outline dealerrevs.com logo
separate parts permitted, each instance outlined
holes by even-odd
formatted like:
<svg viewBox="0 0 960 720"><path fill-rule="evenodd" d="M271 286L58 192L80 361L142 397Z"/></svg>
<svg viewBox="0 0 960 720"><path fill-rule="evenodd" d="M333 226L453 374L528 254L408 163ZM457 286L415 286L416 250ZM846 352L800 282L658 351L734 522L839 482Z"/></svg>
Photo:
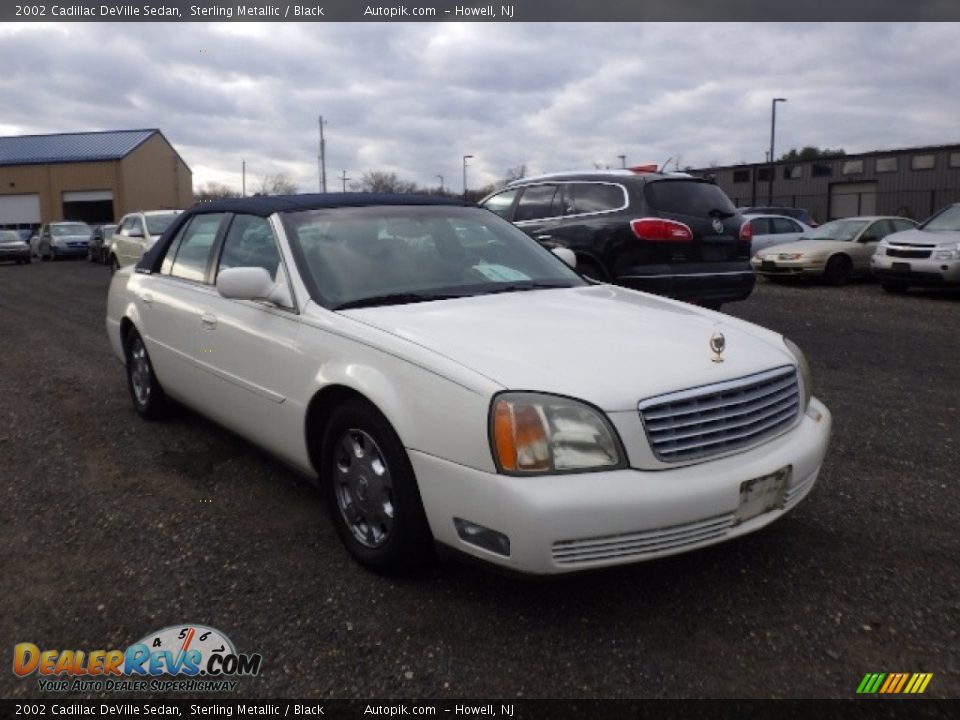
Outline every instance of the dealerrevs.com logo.
<svg viewBox="0 0 960 720"><path fill-rule="evenodd" d="M123 650L43 650L35 644L27 642L17 644L14 649L13 671L17 676L25 678L36 674L40 691L67 692L104 691L137 692L226 692L235 690L240 682L235 678L259 675L262 659L261 654L238 654L233 644L225 634L211 627L190 624L168 627L150 634Z"/></svg>

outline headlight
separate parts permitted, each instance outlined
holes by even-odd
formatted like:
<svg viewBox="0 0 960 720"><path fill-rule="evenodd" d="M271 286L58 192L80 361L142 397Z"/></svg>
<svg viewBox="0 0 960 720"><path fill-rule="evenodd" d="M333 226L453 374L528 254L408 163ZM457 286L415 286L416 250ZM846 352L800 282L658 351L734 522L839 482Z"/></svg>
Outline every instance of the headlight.
<svg viewBox="0 0 960 720"><path fill-rule="evenodd" d="M509 392L495 396L490 413L490 435L493 455L499 471L511 474L540 474L621 467L624 463L619 441L610 423L600 411L584 403L563 397L527 392Z"/></svg>
<svg viewBox="0 0 960 720"><path fill-rule="evenodd" d="M802 389L804 396L803 410L805 411L812 394L812 377L809 365L802 351L797 345L787 338L783 336L783 340L789 351L793 354L797 361L802 383Z"/></svg>
<svg viewBox="0 0 960 720"><path fill-rule="evenodd" d="M960 259L960 243L952 248L934 251L932 258L938 260L953 260Z"/></svg>
<svg viewBox="0 0 960 720"><path fill-rule="evenodd" d="M804 254L800 252L795 252L791 253L779 253L778 259L783 260L799 260L803 258Z"/></svg>

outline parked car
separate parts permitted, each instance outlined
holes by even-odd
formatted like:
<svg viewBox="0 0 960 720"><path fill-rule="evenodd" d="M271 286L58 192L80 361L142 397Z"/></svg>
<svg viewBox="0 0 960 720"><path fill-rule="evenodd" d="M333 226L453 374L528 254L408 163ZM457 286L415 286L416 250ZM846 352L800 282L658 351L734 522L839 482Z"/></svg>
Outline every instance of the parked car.
<svg viewBox="0 0 960 720"><path fill-rule="evenodd" d="M745 217L741 235L750 240L752 253L756 253L773 246L800 239L804 234L812 232L813 228L793 218L782 215L751 215Z"/></svg>
<svg viewBox="0 0 960 720"><path fill-rule="evenodd" d="M79 256L85 256L87 252L91 230L90 226L83 222L71 221L62 221L43 224L37 234L31 240L31 254L40 258L53 261L60 257Z"/></svg>
<svg viewBox="0 0 960 720"><path fill-rule="evenodd" d="M122 218L113 236L108 262L114 269L138 262L145 252L158 240L161 235L182 211L178 210L152 210L129 213Z"/></svg>
<svg viewBox="0 0 960 720"><path fill-rule="evenodd" d="M118 226L115 224L103 224L94 227L90 237L88 252L88 261L106 264L109 262L109 254L112 236Z"/></svg>
<svg viewBox="0 0 960 720"><path fill-rule="evenodd" d="M908 218L881 216L863 216L835 220L824 224L797 241L767 248L756 254L751 261L756 272L774 279L789 276L818 277L833 285L841 285L853 276L869 275L872 256L881 240L890 234L914 227L916 223Z"/></svg>
<svg viewBox="0 0 960 720"><path fill-rule="evenodd" d="M777 215L783 215L797 219L806 225L813 228L818 227L818 224L809 211L803 208L798 208L787 206L757 206L753 207L739 208L742 215L755 215L759 214L766 215L772 214Z"/></svg>
<svg viewBox="0 0 960 720"><path fill-rule="evenodd" d="M29 263L31 259L30 249L28 244L22 240L21 236L16 231L10 230L0 230L0 262L12 261L18 264Z"/></svg>
<svg viewBox="0 0 960 720"><path fill-rule="evenodd" d="M740 235L742 220L724 192L717 185L685 174L610 170L601 172L561 173L519 180L482 200L481 205L513 223L548 247L566 247L575 253L579 270L585 277L698 303L716 309L723 303L747 298L756 280L749 264L751 244Z"/></svg>
<svg viewBox="0 0 960 720"><path fill-rule="evenodd" d="M891 292L904 292L911 286L960 286L960 202L946 207L915 228L889 236L881 242L871 260L871 272L879 279L883 288Z"/></svg>
<svg viewBox="0 0 960 720"><path fill-rule="evenodd" d="M124 364L134 408L147 420L162 416L170 399L189 405L319 480L338 534L356 560L379 571L401 571L429 557L435 541L494 564L529 573L557 573L644 560L700 548L757 530L791 510L814 487L832 429L830 412L812 395L809 368L799 348L778 334L718 313L619 287L588 283L550 252L500 217L465 202L429 196L344 194L224 199L187 210L138 264L115 272L108 293L106 324L111 347Z"/></svg>

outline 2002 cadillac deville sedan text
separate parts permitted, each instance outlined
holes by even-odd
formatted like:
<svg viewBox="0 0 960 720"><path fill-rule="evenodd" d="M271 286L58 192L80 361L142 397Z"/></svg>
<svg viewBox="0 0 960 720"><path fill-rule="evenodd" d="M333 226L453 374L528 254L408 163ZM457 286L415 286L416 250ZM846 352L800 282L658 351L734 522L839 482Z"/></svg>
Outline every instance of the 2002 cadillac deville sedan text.
<svg viewBox="0 0 960 720"><path fill-rule="evenodd" d="M107 329L114 351L124 362L135 409L146 418L160 417L169 398L194 408L319 480L339 535L355 559L379 571L401 571L428 557L435 541L496 564L528 573L555 573L632 562L695 549L759 529L795 506L814 486L828 443L832 416L811 394L811 378L801 350L780 335L720 314L631 290L584 281L563 261L493 213L455 201L417 196L340 195L234 199L202 205L183 214L139 264L116 273L108 295Z"/></svg>

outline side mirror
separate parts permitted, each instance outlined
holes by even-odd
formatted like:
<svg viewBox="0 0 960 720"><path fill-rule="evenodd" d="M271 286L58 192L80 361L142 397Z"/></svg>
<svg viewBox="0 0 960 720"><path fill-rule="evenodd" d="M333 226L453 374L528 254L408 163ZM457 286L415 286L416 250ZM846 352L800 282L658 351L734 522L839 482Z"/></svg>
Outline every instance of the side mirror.
<svg viewBox="0 0 960 720"><path fill-rule="evenodd" d="M282 307L292 307L292 299L286 285L275 283L266 269L259 267L239 267L222 270L217 277L216 286L218 293L225 298L243 300L265 300Z"/></svg>
<svg viewBox="0 0 960 720"><path fill-rule="evenodd" d="M572 268L576 268L577 262L576 256L574 252L567 248L561 247L557 247L550 250L565 263Z"/></svg>

